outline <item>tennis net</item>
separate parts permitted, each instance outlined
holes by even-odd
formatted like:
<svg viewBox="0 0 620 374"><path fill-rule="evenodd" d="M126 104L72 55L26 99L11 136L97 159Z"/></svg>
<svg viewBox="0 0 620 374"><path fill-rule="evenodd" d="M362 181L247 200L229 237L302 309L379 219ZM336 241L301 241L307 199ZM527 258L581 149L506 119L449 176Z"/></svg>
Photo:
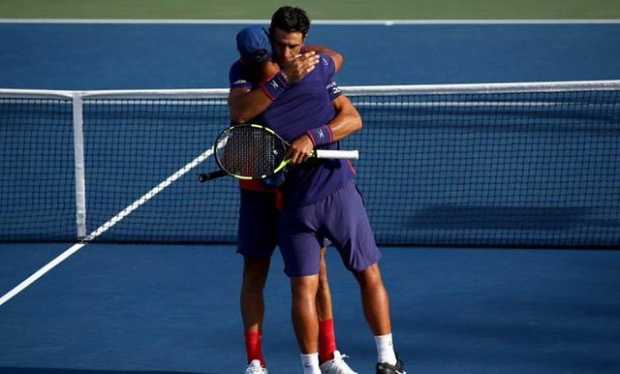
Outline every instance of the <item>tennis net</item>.
<svg viewBox="0 0 620 374"><path fill-rule="evenodd" d="M620 81L419 86L347 87L343 89L363 116L364 130L343 142L343 149L359 149L362 157L356 163L358 185L363 193L378 243L386 245L558 247L618 247L620 243ZM231 177L203 184L197 182L198 174L215 168L209 147L219 132L228 125L227 90L109 91L89 92L0 90L0 241L76 241L208 243L237 241L238 185Z"/></svg>

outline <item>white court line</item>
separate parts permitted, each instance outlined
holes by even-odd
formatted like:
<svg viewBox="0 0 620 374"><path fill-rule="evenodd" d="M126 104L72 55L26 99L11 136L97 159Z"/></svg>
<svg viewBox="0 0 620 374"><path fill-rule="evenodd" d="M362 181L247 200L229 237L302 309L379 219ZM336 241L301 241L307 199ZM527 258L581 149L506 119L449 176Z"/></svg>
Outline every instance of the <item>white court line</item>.
<svg viewBox="0 0 620 374"><path fill-rule="evenodd" d="M158 194L172 183L177 180L210 157L214 150L211 148L204 152L180 169L167 178L113 217L87 236L83 241L72 246L60 255L55 258L0 298L0 307L39 279L55 267L80 250L87 244L101 235L141 206Z"/></svg>
<svg viewBox="0 0 620 374"><path fill-rule="evenodd" d="M0 298L0 306L7 302L22 291L40 278L55 267L61 263L69 257L81 249L87 243L79 243L74 245L58 256L33 274L11 290L6 294Z"/></svg>
<svg viewBox="0 0 620 374"><path fill-rule="evenodd" d="M418 20L413 19L409 20L401 19L403 20L313 20L312 25L349 25L370 26L374 25L381 26L410 25L466 25L521 24L527 25L530 24L620 24L620 19L440 19ZM265 19L82 19L68 18L64 19L42 18L0 18L0 23L19 23L26 24L30 23L53 24L193 24L216 25L234 25L269 24L269 20Z"/></svg>

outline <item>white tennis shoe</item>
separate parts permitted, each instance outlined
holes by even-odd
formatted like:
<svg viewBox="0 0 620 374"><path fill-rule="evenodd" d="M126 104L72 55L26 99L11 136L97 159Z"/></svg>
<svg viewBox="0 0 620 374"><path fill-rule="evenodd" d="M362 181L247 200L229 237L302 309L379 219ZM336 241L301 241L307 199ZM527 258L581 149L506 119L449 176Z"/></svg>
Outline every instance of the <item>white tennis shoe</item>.
<svg viewBox="0 0 620 374"><path fill-rule="evenodd" d="M258 360L252 360L247 368L245 372L245 374L268 374L268 370L266 368L262 367L260 361Z"/></svg>
<svg viewBox="0 0 620 374"><path fill-rule="evenodd" d="M352 370L344 360L345 357L348 357L345 355L341 355L340 351L334 351L334 359L327 361L320 365L320 369L322 374L358 374Z"/></svg>

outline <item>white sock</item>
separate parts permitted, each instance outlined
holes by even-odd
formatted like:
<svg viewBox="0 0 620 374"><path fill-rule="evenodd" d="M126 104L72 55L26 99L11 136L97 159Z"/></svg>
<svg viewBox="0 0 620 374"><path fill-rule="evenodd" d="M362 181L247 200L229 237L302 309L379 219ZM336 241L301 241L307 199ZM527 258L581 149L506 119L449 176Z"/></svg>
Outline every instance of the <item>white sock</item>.
<svg viewBox="0 0 620 374"><path fill-rule="evenodd" d="M397 363L396 356L394 351L392 337L392 333L387 335L377 336L374 337L377 349L379 363L387 363L391 365L395 365Z"/></svg>
<svg viewBox="0 0 620 374"><path fill-rule="evenodd" d="M304 371L304 374L321 374L319 363L319 357L318 352L314 353L306 354L301 354L301 360Z"/></svg>

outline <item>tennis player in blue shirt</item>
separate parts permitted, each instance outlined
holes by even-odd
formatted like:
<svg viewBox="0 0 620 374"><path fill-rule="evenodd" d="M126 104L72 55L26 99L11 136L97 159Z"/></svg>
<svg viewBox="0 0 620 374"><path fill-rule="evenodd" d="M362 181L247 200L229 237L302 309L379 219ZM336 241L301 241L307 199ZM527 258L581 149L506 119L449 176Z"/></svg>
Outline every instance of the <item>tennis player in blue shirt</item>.
<svg viewBox="0 0 620 374"><path fill-rule="evenodd" d="M263 292L270 264L270 259L276 244L276 229L280 194L277 189L267 187L261 182L241 181L241 196L238 251L244 256L244 273L241 295L241 308L245 331L246 350L248 362L247 374L262 374L267 373L266 365L261 346L262 324L264 311ZM229 99L232 120L237 123L247 122L247 118L252 118L264 111L273 101L259 85L278 72L279 68L271 60L271 46L267 31L260 27L248 27L237 33L237 47L242 58L233 64L230 73L231 94ZM321 262L319 276L319 288L316 300L319 323L319 347L320 369L323 374L356 374L346 363L336 346L331 297L323 254L325 250L321 250ZM337 87L334 83L324 88L333 99L337 114L330 126L339 139L360 129L361 123L358 113L348 100L341 96ZM342 65L342 56L328 49L316 46L306 47L307 52L304 57L288 67L289 76L301 79L312 70L319 61L318 52L325 53L337 69Z"/></svg>
<svg viewBox="0 0 620 374"><path fill-rule="evenodd" d="M260 123L266 124L291 143L290 156L295 166L289 170L285 182L280 188L284 196L284 205L279 217L277 241L284 259L286 274L291 278L292 294L292 316L305 374L320 374L318 354L319 328L316 307L316 298L319 282L320 260L320 247L325 238L330 240L339 251L345 265L355 276L360 286L365 316L374 335L378 354L376 374L405 374L404 364L396 357L393 347L388 295L383 283L378 263L381 255L376 245L361 197L353 181L354 171L348 162L340 160L306 160L314 148L334 149L338 147L331 123L336 114L331 95L324 89L331 84L335 69L332 59L319 55L319 62L312 68L300 67L308 72L300 79L294 74L299 71L288 67L301 65L303 43L309 29L310 22L304 11L298 8L282 7L275 12L271 20L270 33L275 61L283 69L261 85L262 95L273 101L257 118Z"/></svg>

